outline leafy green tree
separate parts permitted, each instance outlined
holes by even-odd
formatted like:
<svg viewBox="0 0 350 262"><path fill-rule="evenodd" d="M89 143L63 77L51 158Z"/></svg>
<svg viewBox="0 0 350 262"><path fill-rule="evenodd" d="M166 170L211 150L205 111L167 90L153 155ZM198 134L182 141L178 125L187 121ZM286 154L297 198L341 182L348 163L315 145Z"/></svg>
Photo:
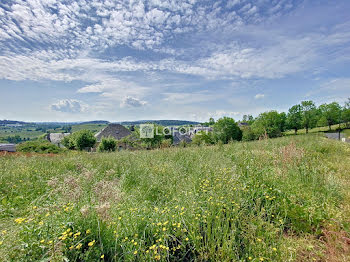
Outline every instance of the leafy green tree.
<svg viewBox="0 0 350 262"><path fill-rule="evenodd" d="M202 132L198 132L192 139L192 143L196 145L210 145L215 143L213 136L211 132L206 132L200 131Z"/></svg>
<svg viewBox="0 0 350 262"><path fill-rule="evenodd" d="M341 120L341 107L338 102L334 102L329 104L324 104L320 105L319 110L321 114L321 116L327 119L327 125L329 126L329 130L331 130L331 126L337 124L339 124Z"/></svg>
<svg viewBox="0 0 350 262"><path fill-rule="evenodd" d="M326 117L325 116L321 116L317 122L317 126L319 127L323 127L328 125L328 122Z"/></svg>
<svg viewBox="0 0 350 262"><path fill-rule="evenodd" d="M211 117L209 120L209 124L210 126L215 124L215 122L214 118Z"/></svg>
<svg viewBox="0 0 350 262"><path fill-rule="evenodd" d="M301 102L302 112L302 126L306 129L306 133L308 133L309 129L315 127L318 119L317 120L318 115L317 113L317 109L313 101L303 101Z"/></svg>
<svg viewBox="0 0 350 262"><path fill-rule="evenodd" d="M98 150L100 152L112 152L116 151L117 145L117 140L112 137L108 137L108 138L103 137L100 144L99 143Z"/></svg>
<svg viewBox="0 0 350 262"><path fill-rule="evenodd" d="M69 135L69 136L64 137L62 141L62 145L68 149L73 150L75 149L75 143L73 137L73 135Z"/></svg>
<svg viewBox="0 0 350 262"><path fill-rule="evenodd" d="M255 140L256 138L256 136L253 131L251 127L249 126L245 127L243 127L242 130L243 135L242 138L243 141L248 141Z"/></svg>
<svg viewBox="0 0 350 262"><path fill-rule="evenodd" d="M96 142L96 139L93 134L90 130L80 130L75 133L75 145L78 150L82 150L86 148L90 148L94 146Z"/></svg>
<svg viewBox="0 0 350 262"><path fill-rule="evenodd" d="M69 149L73 149L82 150L86 148L90 148L94 146L96 142L96 139L91 131L83 129L76 132L70 135L65 137L62 142L62 143L65 147Z"/></svg>
<svg viewBox="0 0 350 262"><path fill-rule="evenodd" d="M242 132L235 121L231 118L227 117L223 117L216 122L214 126L214 135L216 142L220 141L225 144L226 144L231 140L235 140L240 141L242 138Z"/></svg>
<svg viewBox="0 0 350 262"><path fill-rule="evenodd" d="M349 126L350 122L350 98L348 98L348 100L345 104L342 111L341 118L342 122L346 123L347 126Z"/></svg>
<svg viewBox="0 0 350 262"><path fill-rule="evenodd" d="M268 111L270 112L265 112L260 114L255 120L251 127L253 133L254 133L255 137L259 137L263 135L267 135L270 137L276 137L281 136L285 126L286 118L286 114L284 113L279 113L276 111Z"/></svg>
<svg viewBox="0 0 350 262"><path fill-rule="evenodd" d="M302 127L302 106L298 104L299 105L295 105L290 108L287 115L286 124L287 128L292 129L296 132L294 133L297 134L298 129L301 129Z"/></svg>
<svg viewBox="0 0 350 262"><path fill-rule="evenodd" d="M249 115L243 115L243 116L242 122L249 123L247 124L252 124L254 121L254 119L252 115L248 114Z"/></svg>

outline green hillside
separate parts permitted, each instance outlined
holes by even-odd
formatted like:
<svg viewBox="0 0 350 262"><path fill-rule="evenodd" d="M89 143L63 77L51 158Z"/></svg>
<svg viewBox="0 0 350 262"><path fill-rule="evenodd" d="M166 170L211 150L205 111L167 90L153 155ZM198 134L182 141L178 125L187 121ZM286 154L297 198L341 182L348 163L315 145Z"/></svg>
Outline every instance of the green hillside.
<svg viewBox="0 0 350 262"><path fill-rule="evenodd" d="M349 235L350 196L349 191L350 145L312 135L308 135L204 147L174 148L161 150L111 153L85 153L71 152L55 156L39 155L26 156L14 155L0 157L0 261L258 261L349 261L350 257L346 250L346 240Z"/></svg>

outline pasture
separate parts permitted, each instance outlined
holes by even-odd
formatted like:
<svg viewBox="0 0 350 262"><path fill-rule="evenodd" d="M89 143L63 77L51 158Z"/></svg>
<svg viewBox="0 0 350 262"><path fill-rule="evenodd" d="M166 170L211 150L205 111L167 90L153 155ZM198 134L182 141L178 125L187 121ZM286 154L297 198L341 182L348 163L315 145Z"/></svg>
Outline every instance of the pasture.
<svg viewBox="0 0 350 262"><path fill-rule="evenodd" d="M148 151L104 153L69 152L56 155L7 155L0 157L0 261L349 261L350 169L350 144L328 140L318 135L304 135L250 142L237 142L224 145L164 149Z"/></svg>

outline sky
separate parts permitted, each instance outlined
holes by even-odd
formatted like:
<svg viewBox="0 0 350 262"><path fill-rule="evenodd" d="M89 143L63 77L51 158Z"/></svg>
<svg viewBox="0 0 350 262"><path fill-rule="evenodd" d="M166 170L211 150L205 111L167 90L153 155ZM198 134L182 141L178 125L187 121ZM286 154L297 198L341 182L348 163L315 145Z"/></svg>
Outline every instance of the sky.
<svg viewBox="0 0 350 262"><path fill-rule="evenodd" d="M80 121L97 120L122 121L158 119L176 119L200 121L228 116L238 120L245 114L256 116L262 112L270 110L284 111L303 100L313 100L317 105L334 101L342 103L350 96L350 0L228 0L224 1L194 0L151 0L147 1L129 0L122 1L104 0L25 0L0 0L0 119L31 121Z"/></svg>

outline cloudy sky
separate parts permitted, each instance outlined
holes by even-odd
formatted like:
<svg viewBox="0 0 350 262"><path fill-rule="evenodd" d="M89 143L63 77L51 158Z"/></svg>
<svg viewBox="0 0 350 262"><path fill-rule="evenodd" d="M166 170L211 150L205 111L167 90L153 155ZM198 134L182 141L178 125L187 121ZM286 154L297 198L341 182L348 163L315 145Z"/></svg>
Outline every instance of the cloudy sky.
<svg viewBox="0 0 350 262"><path fill-rule="evenodd" d="M232 0L220 1L198 0L153 0L147 1L129 0L25 0L2 0L0 4L0 119L12 119L30 121L81 121L99 119L114 121L148 119L181 119L202 121L212 117L230 116L238 120L244 114L257 114L270 109L285 110L302 100L314 100L317 104L333 101L343 102L350 94L350 0Z"/></svg>

